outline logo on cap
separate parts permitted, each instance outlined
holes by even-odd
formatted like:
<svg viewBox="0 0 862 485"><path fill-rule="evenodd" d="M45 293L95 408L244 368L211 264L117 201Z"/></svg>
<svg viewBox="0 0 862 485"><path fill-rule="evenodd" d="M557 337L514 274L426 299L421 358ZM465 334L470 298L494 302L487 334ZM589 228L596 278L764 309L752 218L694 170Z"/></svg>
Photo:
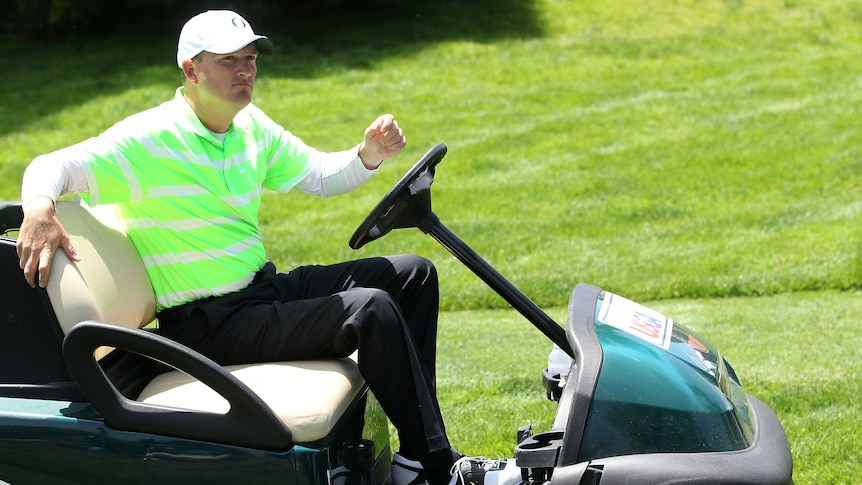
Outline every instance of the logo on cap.
<svg viewBox="0 0 862 485"><path fill-rule="evenodd" d="M245 28L248 26L247 25L243 19L238 17L234 17L231 21L231 23L236 27L241 28Z"/></svg>

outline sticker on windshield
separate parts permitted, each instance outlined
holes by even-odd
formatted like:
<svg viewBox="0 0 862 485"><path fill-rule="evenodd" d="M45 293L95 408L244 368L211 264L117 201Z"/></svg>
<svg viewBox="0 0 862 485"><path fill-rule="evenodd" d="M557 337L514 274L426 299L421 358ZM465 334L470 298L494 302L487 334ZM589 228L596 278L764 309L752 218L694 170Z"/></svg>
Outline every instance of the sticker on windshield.
<svg viewBox="0 0 862 485"><path fill-rule="evenodd" d="M612 293L606 293L601 311L598 317L599 322L612 326L660 347L665 349L669 349L673 328L673 320L659 313L633 301Z"/></svg>

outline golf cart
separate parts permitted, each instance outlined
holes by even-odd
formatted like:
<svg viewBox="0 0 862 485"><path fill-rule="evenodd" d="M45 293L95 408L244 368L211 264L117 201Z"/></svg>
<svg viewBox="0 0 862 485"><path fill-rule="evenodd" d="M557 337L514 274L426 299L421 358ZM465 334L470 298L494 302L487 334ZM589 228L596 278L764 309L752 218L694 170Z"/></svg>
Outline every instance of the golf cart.
<svg viewBox="0 0 862 485"><path fill-rule="evenodd" d="M586 284L578 284L570 296L565 330L446 227L431 209L431 191L436 166L448 151L444 144L439 144L431 148L384 197L355 232L349 243L355 250L397 228L415 227L430 235L483 280L573 360L566 376L545 370L542 375L549 398L560 401L551 430L536 434L529 429L520 430L514 458L522 473L522 481L530 483L575 484L724 483L791 484L792 462L789 444L777 416L763 402L745 394L734 371L710 342L661 314L625 298Z"/></svg>
<svg viewBox="0 0 862 485"><path fill-rule="evenodd" d="M110 206L88 209L69 202L58 202L57 212L82 258L75 264L59 253L54 259L48 288L33 290L20 275L14 235L23 218L20 203L0 203L0 264L7 275L0 315L0 483L278 483L294 485L388 484L391 454L386 418L361 378L354 358L221 367L194 351L160 336L150 325L155 317L154 300L142 263ZM519 430L513 458L520 469L520 481L528 484L719 483L791 483L792 462L788 442L776 415L762 402L744 393L733 370L710 343L666 317L622 297L585 284L577 284L570 298L566 328L561 327L452 233L431 210L430 186L447 147L440 143L427 152L383 198L349 240L355 250L397 228L415 227L431 235L573 359L566 377L546 369L541 378L548 396L560 402L551 429L536 433L526 427Z"/></svg>

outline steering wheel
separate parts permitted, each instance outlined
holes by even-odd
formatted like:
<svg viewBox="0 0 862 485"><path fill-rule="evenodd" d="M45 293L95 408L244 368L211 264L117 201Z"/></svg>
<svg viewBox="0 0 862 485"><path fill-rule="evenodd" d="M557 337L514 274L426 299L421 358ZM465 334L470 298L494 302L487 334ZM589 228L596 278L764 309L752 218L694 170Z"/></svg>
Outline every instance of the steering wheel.
<svg viewBox="0 0 862 485"><path fill-rule="evenodd" d="M432 214L431 205L430 187L433 181L436 166L446 154L447 148L445 144L439 142L429 150L388 192L358 227L350 239L349 246L353 249L358 249L370 242L383 236L393 229L415 227L423 228L426 224L426 218Z"/></svg>

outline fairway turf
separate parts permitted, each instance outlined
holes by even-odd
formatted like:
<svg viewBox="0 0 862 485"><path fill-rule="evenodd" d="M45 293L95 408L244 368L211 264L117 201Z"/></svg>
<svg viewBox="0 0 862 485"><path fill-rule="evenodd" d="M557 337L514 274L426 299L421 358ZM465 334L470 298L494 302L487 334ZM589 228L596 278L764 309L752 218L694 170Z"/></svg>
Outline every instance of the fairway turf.
<svg viewBox="0 0 862 485"><path fill-rule="evenodd" d="M360 142L362 130L381 112L394 112L408 136L408 147L366 185L349 195L326 200L267 194L260 216L270 256L280 268L398 252L418 253L433 259L441 275L440 399L454 443L466 453L510 455L518 425L549 426L553 405L546 401L538 379L551 345L446 251L418 230L396 231L356 252L346 246L352 231L385 192L435 142L450 146L434 183L434 209L443 222L559 321L574 284L585 281L655 307L714 341L740 374L746 390L772 406L784 424L793 450L795 483L862 483L862 466L855 451L862 432L859 304L862 279L862 181L862 134L859 129L862 8L856 1L679 0L645 3L587 0L503 1L488 5L446 0L401 5L390 15L322 13L266 33L276 41L277 54L260 59L256 103L293 132L323 150L343 149ZM0 199L18 199L23 168L34 156L95 135L123 117L172 98L181 76L173 61L176 40L133 38L24 43L11 38L0 51L16 74L0 81Z"/></svg>

